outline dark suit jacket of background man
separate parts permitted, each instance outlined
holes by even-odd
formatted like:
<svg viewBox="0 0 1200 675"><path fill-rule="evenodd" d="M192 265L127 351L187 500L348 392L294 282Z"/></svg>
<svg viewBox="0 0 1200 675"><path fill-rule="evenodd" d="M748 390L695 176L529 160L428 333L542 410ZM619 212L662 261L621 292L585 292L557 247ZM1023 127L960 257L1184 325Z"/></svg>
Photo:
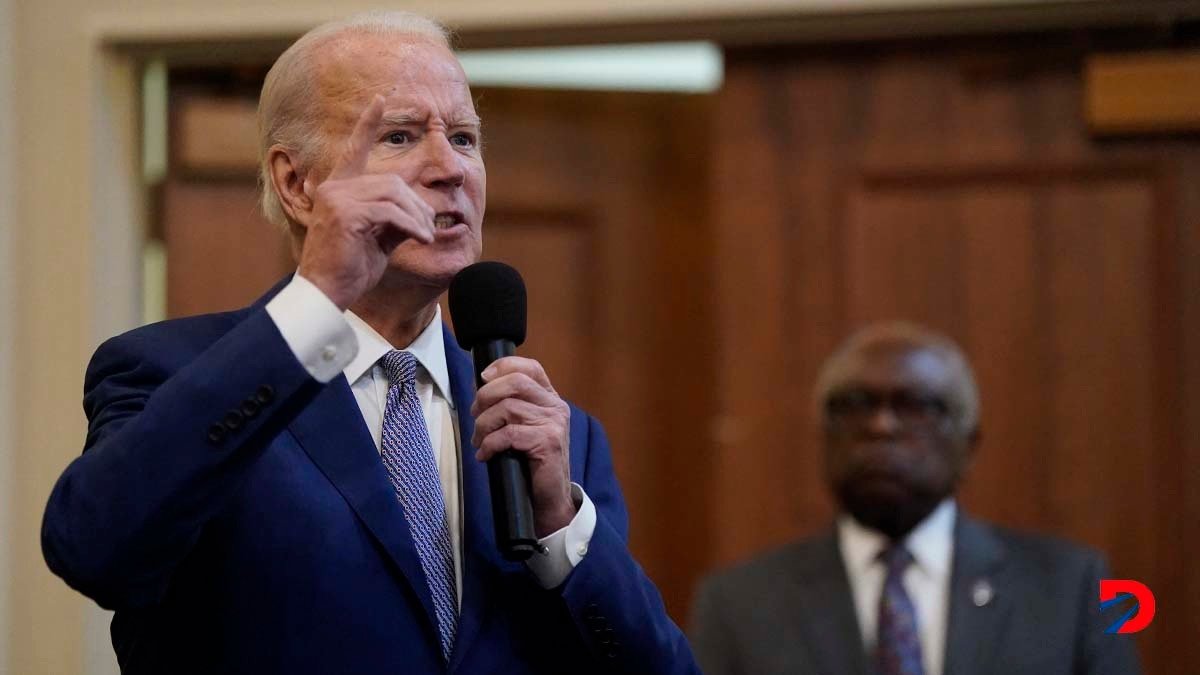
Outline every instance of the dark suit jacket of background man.
<svg viewBox="0 0 1200 675"><path fill-rule="evenodd" d="M996 528L960 514L955 525L944 675L1136 675L1140 670L1130 636L1106 634L1099 613L1099 580L1107 573L1104 561L1097 553L1059 540ZM790 545L704 581L697 597L690 631L697 660L707 675L870 675L869 660L862 643L852 595L834 529L821 536ZM975 590L981 586L990 589L986 603L977 607Z"/></svg>
<svg viewBox="0 0 1200 675"><path fill-rule="evenodd" d="M344 375L321 387L296 359L263 307L283 283L248 309L152 324L111 339L98 349L86 373L85 408L90 422L84 453L66 470L51 495L43 526L43 549L51 569L103 606L117 610L111 633L124 674L306 673L364 675L371 673L696 673L685 638L667 616L658 593L626 550L627 516L601 425L576 407L571 410L570 471L596 506L598 519L588 553L558 590L542 590L523 564L502 560L494 540L486 468L472 457L474 374L469 358L443 329L453 399L458 413L464 518L462 607L455 647L448 666L441 657L432 601L401 507ZM214 423L244 418L225 438L210 437Z"/></svg>

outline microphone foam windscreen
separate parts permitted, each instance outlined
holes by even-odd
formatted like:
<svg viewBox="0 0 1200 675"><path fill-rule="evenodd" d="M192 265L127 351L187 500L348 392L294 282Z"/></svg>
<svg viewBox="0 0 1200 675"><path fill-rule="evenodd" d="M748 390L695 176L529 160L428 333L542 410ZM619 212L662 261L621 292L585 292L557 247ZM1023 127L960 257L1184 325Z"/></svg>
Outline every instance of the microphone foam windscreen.
<svg viewBox="0 0 1200 675"><path fill-rule="evenodd" d="M502 262L486 261L467 266L455 276L449 287L449 306L457 341L462 348L468 350L483 342L504 339L520 345L525 341L527 305L525 285L518 271Z"/></svg>

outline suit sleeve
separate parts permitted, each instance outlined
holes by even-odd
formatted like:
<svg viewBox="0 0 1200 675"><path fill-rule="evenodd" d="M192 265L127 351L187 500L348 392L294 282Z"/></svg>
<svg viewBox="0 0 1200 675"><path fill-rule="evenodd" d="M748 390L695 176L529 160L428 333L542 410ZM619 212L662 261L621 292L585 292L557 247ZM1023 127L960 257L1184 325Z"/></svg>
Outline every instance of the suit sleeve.
<svg viewBox="0 0 1200 675"><path fill-rule="evenodd" d="M84 453L70 464L52 490L42 524L43 553L51 570L102 606L113 609L152 605L163 598L173 572L201 535L206 523L219 513L265 446L321 388L292 353L265 309L257 309L199 354L183 355L170 330L211 329L212 323L175 324L175 328L147 327L107 341L94 354L86 375L84 404L89 424Z"/></svg>
<svg viewBox="0 0 1200 675"><path fill-rule="evenodd" d="M561 590L569 612L582 640L599 664L601 672L670 674L699 673L685 637L668 615L657 589L633 558L627 547L628 516L614 472L608 442L600 424L591 417L577 413L587 428L586 464L582 484L597 508L597 521L587 554L571 573Z"/></svg>
<svg viewBox="0 0 1200 675"><path fill-rule="evenodd" d="M1133 636L1125 634L1110 634L1104 632L1106 626L1099 610L1099 581L1110 576L1109 568L1104 558L1096 554L1089 556L1083 577L1083 587L1080 592L1080 630L1081 636L1076 671L1077 675L1141 675L1142 671Z"/></svg>

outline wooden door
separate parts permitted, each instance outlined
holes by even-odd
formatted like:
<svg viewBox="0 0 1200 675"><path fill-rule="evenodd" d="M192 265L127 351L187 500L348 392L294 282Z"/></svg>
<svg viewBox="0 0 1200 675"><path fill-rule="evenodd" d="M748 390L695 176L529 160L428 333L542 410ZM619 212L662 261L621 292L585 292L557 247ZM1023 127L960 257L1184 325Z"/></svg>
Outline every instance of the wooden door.
<svg viewBox="0 0 1200 675"><path fill-rule="evenodd" d="M712 511L717 560L729 561L828 525L832 510L823 482L810 392L821 361L846 334L874 320L907 319L924 323L957 339L973 362L981 388L983 443L961 496L966 511L995 522L1058 534L1106 551L1118 577L1141 579L1159 599L1156 623L1138 637L1149 672L1181 674L1200 671L1200 652L1190 634L1200 607L1200 587L1189 563L1200 555L1200 510L1193 486L1200 484L1200 294L1200 196L1200 143L1187 139L1094 141L1083 127L1080 54L1067 58L1001 40L987 42L860 46L853 49L740 51L729 54L726 85L717 107L716 164L720 430ZM719 223L753 223L736 231Z"/></svg>
<svg viewBox="0 0 1200 675"><path fill-rule="evenodd" d="M710 272L708 98L698 96L505 90L477 91L477 106L483 119L489 185L484 257L505 260L523 271L529 288L530 316L528 344L521 351L541 358L561 392L594 413L607 428L632 521L630 547L662 592L672 614L681 620L695 579L708 563L707 518L711 442L708 423L715 405L712 370L706 366L713 342Z"/></svg>
<svg viewBox="0 0 1200 675"><path fill-rule="evenodd" d="M484 124L484 152L489 181L484 258L504 260L522 271L529 293L528 341L519 352L540 359L560 392L597 416L607 428L632 521L632 550L662 591L674 616L681 617L695 578L707 564L705 535L710 445L707 422L713 409L712 370L703 363L711 348L708 200L708 98L699 96L535 91L494 89L474 91ZM162 231L167 250L169 312L172 316L241 307L294 268L285 240L256 212L253 75L236 87L208 71L175 76L171 174L162 191Z"/></svg>

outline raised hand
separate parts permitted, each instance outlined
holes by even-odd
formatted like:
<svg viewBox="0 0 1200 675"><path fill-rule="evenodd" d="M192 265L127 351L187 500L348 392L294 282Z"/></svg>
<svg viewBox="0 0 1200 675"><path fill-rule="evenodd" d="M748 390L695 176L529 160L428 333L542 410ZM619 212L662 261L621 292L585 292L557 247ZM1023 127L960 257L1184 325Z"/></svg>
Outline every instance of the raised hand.
<svg viewBox="0 0 1200 675"><path fill-rule="evenodd" d="M340 308L344 310L379 282L392 251L409 237L425 244L433 242L435 212L404 180L393 174L372 174L367 170L371 151L376 144L384 109L384 99L377 94L361 114L326 179L314 185L310 179L305 181L304 190L312 205L298 272L324 292Z"/></svg>

